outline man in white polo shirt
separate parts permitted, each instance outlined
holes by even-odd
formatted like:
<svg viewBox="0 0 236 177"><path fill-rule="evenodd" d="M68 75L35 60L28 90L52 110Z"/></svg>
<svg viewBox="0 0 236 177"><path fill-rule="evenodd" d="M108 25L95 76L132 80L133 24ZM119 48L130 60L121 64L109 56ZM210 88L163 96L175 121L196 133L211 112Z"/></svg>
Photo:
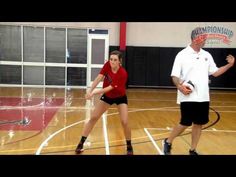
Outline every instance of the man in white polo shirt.
<svg viewBox="0 0 236 177"><path fill-rule="evenodd" d="M173 66L171 74L172 79L178 90L177 95L177 103L180 104L181 114L181 118L180 122L171 132L169 137L163 140L163 152L166 156L171 154L172 143L175 138L179 135L188 127L192 125L192 139L191 146L189 150L189 155L198 155L196 148L200 138L202 127L205 124L209 122L209 104L210 100L209 91L209 75L213 75L215 77L219 76L224 73L230 68L234 65L235 58L231 55L227 55L226 59L228 63L224 66L218 68L215 63L211 54L208 52L202 49L205 43L207 36L199 26L192 31L191 36L192 43L177 54Z"/></svg>

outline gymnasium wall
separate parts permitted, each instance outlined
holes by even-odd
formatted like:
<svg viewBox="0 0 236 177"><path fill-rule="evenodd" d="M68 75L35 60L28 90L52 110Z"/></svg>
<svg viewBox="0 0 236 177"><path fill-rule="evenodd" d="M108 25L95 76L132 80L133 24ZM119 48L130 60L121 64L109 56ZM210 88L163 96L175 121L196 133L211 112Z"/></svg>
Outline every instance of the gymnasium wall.
<svg viewBox="0 0 236 177"><path fill-rule="evenodd" d="M191 30L197 26L206 27L206 26L213 27L222 27L230 30L234 33L231 36L229 43L219 42L215 41L206 43L205 47L213 56L217 65L220 66L226 64L225 57L230 53L236 56L236 22L127 22L127 40L126 38L127 48L125 54L125 59L123 64L126 68L129 74L129 78L128 85L131 87L173 87L170 75L174 59L177 53L191 42L190 37ZM29 25L61 27L80 28L87 28L108 29L109 33L109 40L110 50L119 49L119 22L63 22L56 23L46 22L35 23L29 22L1 22L0 24L19 25ZM218 78L211 78L211 88L217 88L236 89L236 71L235 67Z"/></svg>
<svg viewBox="0 0 236 177"><path fill-rule="evenodd" d="M126 38L127 46L159 47L185 47L190 42L190 34L192 29L198 26L220 26L230 29L235 33L236 31L236 22L201 22L127 22L127 27L126 25L127 33ZM107 29L109 32L109 44L112 46L119 46L119 22L0 22L0 24L11 25L37 26L55 27L82 28L88 28ZM233 35L230 45L220 44L209 44L205 47L224 48L236 48L236 35Z"/></svg>
<svg viewBox="0 0 236 177"><path fill-rule="evenodd" d="M170 76L172 68L173 63L176 55L179 51L183 49L182 47L147 47L127 46L126 54L123 64L127 70L129 75L128 87L139 87L162 88L170 88L174 87ZM232 68L223 75L216 78L210 76L211 81L210 86L213 89L236 89L236 68L235 66ZM205 50L209 51L212 55L216 62L217 66L221 66L227 63L225 59L229 53L236 56L236 48L205 48ZM110 51L113 50L118 49L118 46L110 46Z"/></svg>
<svg viewBox="0 0 236 177"><path fill-rule="evenodd" d="M232 33L230 40L228 43L217 40L209 40L203 48L211 53L218 67L226 64L225 58L229 54L236 56L236 34L236 23L215 23L201 23L187 22L183 23L177 22L161 22L145 23L133 22L131 23L127 23L127 48L125 54L124 66L125 66L129 74L128 87L156 87L165 88L174 87L170 75L174 60L177 53L191 43L190 35L193 28L200 26L212 28L221 27L228 30ZM216 89L236 89L236 71L235 66L223 75L216 78L210 76L211 83L209 87ZM110 49L118 48L119 45L115 46L111 46Z"/></svg>

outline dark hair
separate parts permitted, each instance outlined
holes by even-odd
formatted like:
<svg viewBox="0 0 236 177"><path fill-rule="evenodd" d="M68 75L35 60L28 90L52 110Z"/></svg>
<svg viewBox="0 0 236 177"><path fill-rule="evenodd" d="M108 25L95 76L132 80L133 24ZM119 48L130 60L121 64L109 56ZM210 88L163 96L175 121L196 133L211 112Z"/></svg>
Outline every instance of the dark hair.
<svg viewBox="0 0 236 177"><path fill-rule="evenodd" d="M115 51L110 52L110 55L117 55L120 61L121 61L123 56L122 54L123 53L117 50L113 50Z"/></svg>

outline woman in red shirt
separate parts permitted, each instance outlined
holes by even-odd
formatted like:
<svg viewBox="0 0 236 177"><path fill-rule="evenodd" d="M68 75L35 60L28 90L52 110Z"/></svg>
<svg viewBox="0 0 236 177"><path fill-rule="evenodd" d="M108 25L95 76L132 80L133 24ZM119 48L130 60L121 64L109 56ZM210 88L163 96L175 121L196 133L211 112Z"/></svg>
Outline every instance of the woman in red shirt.
<svg viewBox="0 0 236 177"><path fill-rule="evenodd" d="M125 136L127 145L127 155L133 155L133 149L131 143L131 131L128 124L128 102L126 94L126 84L128 76L126 70L121 66L122 58L122 53L118 51L114 51L110 53L110 57L108 62L106 62L98 75L94 81L91 87L88 92L85 96L86 99L91 99L94 95L98 94L102 94L100 99L92 113L91 117L87 123L85 123L81 139L75 151L77 155L84 150L83 148L83 144L96 123L97 121L102 115L114 102L117 106L124 131ZM94 90L99 83L99 82L103 80L103 88L98 90Z"/></svg>

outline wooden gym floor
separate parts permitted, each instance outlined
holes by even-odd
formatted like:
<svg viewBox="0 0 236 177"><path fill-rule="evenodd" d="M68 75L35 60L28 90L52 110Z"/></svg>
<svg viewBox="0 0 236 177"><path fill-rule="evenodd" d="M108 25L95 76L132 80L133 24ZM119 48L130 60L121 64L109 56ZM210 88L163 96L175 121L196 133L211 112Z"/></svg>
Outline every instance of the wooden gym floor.
<svg viewBox="0 0 236 177"><path fill-rule="evenodd" d="M82 89L70 89L72 90L49 88L10 88L2 87L0 90L0 154L9 155L27 154L46 155L74 155L74 151L78 142L79 142L84 122L89 118L90 114L99 97L95 97L93 101L85 101L84 96L86 90ZM129 104L129 121L132 132L132 142L135 155L162 155L162 150L161 141L169 135L172 127L178 123L180 114L179 107L176 103L176 89L134 89L128 88L127 93ZM211 101L210 122L204 126L201 138L198 147L198 152L203 155L236 155L236 91L229 91L211 90ZM116 106L114 104L98 121L85 144L85 151L80 155L122 155L126 154L126 149L124 136ZM181 136L177 137L173 143L172 153L178 155L187 155L191 140L191 126Z"/></svg>

